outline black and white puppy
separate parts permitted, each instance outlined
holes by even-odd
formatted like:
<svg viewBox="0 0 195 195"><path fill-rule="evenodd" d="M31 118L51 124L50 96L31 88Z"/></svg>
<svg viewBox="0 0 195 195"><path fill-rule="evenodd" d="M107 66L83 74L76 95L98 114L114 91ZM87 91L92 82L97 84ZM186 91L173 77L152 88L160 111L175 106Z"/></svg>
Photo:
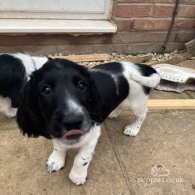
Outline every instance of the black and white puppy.
<svg viewBox="0 0 195 195"><path fill-rule="evenodd" d="M28 79L30 74L35 70L41 67L48 59L47 57L36 57L24 54L18 53L16 54L0 54L0 112L10 118L15 116L16 115L16 111L19 104L20 98L23 91L24 86Z"/></svg>
<svg viewBox="0 0 195 195"><path fill-rule="evenodd" d="M33 73L25 88L22 103L18 110L17 117L17 121L22 132L30 137L34 137L43 136L53 140L54 149L47 162L48 172L57 171L64 167L65 161L66 151L71 148L80 148L80 149L74 160L74 163L69 176L73 183L78 184L84 184L86 180L88 167L93 155L96 144L100 135L101 127L102 123L109 115L113 117L117 116L123 104L129 106L137 118L132 124L125 127L124 134L131 136L136 136L147 113L147 102L150 89L159 84L160 77L153 68L145 65L137 65L129 62L111 63L99 65L94 68L89 70L70 61L59 59L54 59L48 61L43 67Z"/></svg>

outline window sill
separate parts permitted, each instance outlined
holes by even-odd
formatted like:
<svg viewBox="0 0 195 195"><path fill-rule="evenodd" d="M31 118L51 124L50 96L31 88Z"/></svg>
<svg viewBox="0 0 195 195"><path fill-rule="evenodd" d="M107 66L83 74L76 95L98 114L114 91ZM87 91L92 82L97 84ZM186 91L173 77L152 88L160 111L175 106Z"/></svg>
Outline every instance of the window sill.
<svg viewBox="0 0 195 195"><path fill-rule="evenodd" d="M101 20L64 20L42 19L0 19L0 33L7 33L5 34L14 33L49 33L49 34L53 33L57 33L78 34L96 34L111 33L115 33L117 29L116 25L113 23L109 21Z"/></svg>

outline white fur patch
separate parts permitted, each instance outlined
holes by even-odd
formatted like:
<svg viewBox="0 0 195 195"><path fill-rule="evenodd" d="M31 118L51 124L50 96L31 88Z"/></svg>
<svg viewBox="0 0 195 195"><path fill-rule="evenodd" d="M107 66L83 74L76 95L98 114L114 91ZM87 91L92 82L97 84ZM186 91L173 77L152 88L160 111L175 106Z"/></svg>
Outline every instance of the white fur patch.
<svg viewBox="0 0 195 195"><path fill-rule="evenodd" d="M97 141L93 138L99 137L101 133L101 127L96 125L93 127L92 127L90 131L84 135L82 136L81 137L79 142L72 145L67 145L65 141L62 139L56 139L59 140L64 147L66 147L66 149L80 148L84 145L92 142L92 144L94 140L95 142Z"/></svg>
<svg viewBox="0 0 195 195"><path fill-rule="evenodd" d="M52 153L49 157L46 163L47 167L49 172L58 171L62 169L65 165L65 161L66 153L67 150L64 144L63 144L57 139L53 139L53 145L54 149Z"/></svg>
<svg viewBox="0 0 195 195"><path fill-rule="evenodd" d="M65 162L66 151L69 149L74 148L80 148L80 149L74 160L74 162L73 166L69 175L69 177L73 183L77 185L84 184L86 180L88 167L94 153L95 147L96 145L101 132L101 127L99 126L95 126L91 128L90 132L85 135L81 137L79 142L73 145L68 145L62 140L64 139L53 139L54 149L47 162L48 171L50 172L54 171L58 171L64 166Z"/></svg>
<svg viewBox="0 0 195 195"><path fill-rule="evenodd" d="M45 62L46 63L48 60L48 58L46 57L34 57L27 54L18 53L16 54L9 54L21 60L26 70L27 74L28 75L32 74L31 73L37 69L41 68Z"/></svg>
<svg viewBox="0 0 195 195"><path fill-rule="evenodd" d="M4 114L5 115L9 118L15 117L16 115L17 110L16 108L12 108L11 105L11 101L8 97L6 98L5 98L1 96L0 97L0 113Z"/></svg>
<svg viewBox="0 0 195 195"><path fill-rule="evenodd" d="M116 109L120 110L120 107L129 107L130 109L134 114L136 118L134 122L131 124L126 126L124 132L125 135L134 136L135 136L138 134L142 124L146 116L148 110L147 108L148 94L147 96L144 92L141 84L132 79L131 79L130 75L137 75L143 79L136 67L136 65L130 62L121 62L121 66L122 65L124 69L123 74L126 78L129 84L130 88L130 89L129 93L127 97ZM112 115L114 113L113 111Z"/></svg>
<svg viewBox="0 0 195 195"><path fill-rule="evenodd" d="M94 153L95 147L98 141L98 139L100 135L100 126L96 126L92 128L90 132L91 138L83 145L81 147L78 154L75 157L73 166L69 175L69 177L73 183L74 183L77 185L84 184L86 180L88 168L91 160Z"/></svg>
<svg viewBox="0 0 195 195"><path fill-rule="evenodd" d="M67 104L71 112L72 111L79 113L83 113L82 108L76 101L73 100L75 99L70 98L67 100Z"/></svg>
<svg viewBox="0 0 195 195"><path fill-rule="evenodd" d="M48 58L46 57L38 57L32 56L33 62L35 63L36 69L40 69L48 60Z"/></svg>
<svg viewBox="0 0 195 195"><path fill-rule="evenodd" d="M140 84L141 85L143 85L148 87L153 88L159 85L161 77L160 76L158 73L155 73L153 74L148 77L149 76L144 76L140 74L139 70L138 70L136 65L130 62L121 62L122 66L124 67L125 71L124 73L128 81L130 79Z"/></svg>

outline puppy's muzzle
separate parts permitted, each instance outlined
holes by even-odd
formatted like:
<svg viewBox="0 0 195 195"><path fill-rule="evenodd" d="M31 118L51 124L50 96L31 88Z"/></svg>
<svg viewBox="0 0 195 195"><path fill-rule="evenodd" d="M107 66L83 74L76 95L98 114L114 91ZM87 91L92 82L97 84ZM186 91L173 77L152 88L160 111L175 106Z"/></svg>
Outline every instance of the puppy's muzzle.
<svg viewBox="0 0 195 195"><path fill-rule="evenodd" d="M84 115L82 113L76 114L72 114L70 113L64 117L62 121L62 125L65 131L64 136L63 134L63 138L69 139L73 139L78 138L82 135L86 134L85 133L84 131L85 131L84 119Z"/></svg>
<svg viewBox="0 0 195 195"><path fill-rule="evenodd" d="M84 112L74 113L76 112L67 112L65 113L62 111L57 110L52 121L53 126L49 129L53 129L55 133L54 134L54 137L62 137L60 138L67 139L76 139L88 132L88 131L90 128L90 123L89 119ZM58 132L58 134L57 136L56 132ZM56 136L55 135L56 134Z"/></svg>
<svg viewBox="0 0 195 195"><path fill-rule="evenodd" d="M84 131L82 131L77 129L73 129L67 132L63 135L63 138L72 139L70 138L78 137L85 134Z"/></svg>
<svg viewBox="0 0 195 195"><path fill-rule="evenodd" d="M84 116L82 114L78 114L71 113L64 115L64 116L62 120L62 125L64 128L65 129L68 131L72 129L81 129L84 119Z"/></svg>

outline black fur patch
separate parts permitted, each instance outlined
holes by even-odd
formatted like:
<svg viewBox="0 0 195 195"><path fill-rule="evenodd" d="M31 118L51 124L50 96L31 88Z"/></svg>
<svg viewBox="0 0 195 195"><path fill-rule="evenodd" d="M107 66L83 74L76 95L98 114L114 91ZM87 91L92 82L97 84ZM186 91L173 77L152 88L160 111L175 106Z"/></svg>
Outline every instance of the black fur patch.
<svg viewBox="0 0 195 195"><path fill-rule="evenodd" d="M22 62L20 59L16 58L13 56L7 54L3 54L1 55L0 56L0 95L4 97L8 97L11 99L13 108L14 107L18 107L19 105L20 99L23 91L24 85L26 82L26 72Z"/></svg>
<svg viewBox="0 0 195 195"><path fill-rule="evenodd" d="M85 166L89 163L87 162L86 162L82 165Z"/></svg>
<svg viewBox="0 0 195 195"><path fill-rule="evenodd" d="M122 67L120 63L116 62L112 62L112 63L101 64L97 66L96 66L93 68L91 69L95 69L107 71L111 74L118 74L122 73L123 68Z"/></svg>
<svg viewBox="0 0 195 195"><path fill-rule="evenodd" d="M90 71L91 77L94 80L98 96L99 96L97 101L93 108L93 113L96 113L96 116L92 116L94 120L100 123L104 121L113 110L126 98L129 92L129 85L127 81L122 74L123 69L120 63L109 63L110 64L107 64L99 65L94 68ZM114 75L116 80L113 79L112 74ZM114 64L114 68L112 69L112 64ZM93 69L97 70L93 72ZM117 81L117 87L116 85L115 81L116 83ZM105 72L108 71L108 73Z"/></svg>

